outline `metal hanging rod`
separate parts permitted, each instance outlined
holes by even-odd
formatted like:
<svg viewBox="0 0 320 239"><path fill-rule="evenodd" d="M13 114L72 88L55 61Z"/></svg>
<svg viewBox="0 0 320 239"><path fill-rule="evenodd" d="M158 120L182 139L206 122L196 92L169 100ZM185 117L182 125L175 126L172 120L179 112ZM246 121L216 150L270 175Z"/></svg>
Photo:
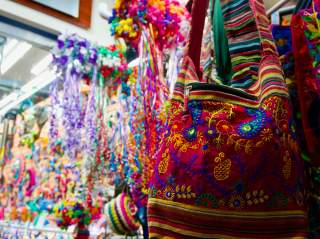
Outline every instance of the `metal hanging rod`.
<svg viewBox="0 0 320 239"><path fill-rule="evenodd" d="M47 233L54 233L68 235L72 235L72 233L67 231L63 231L55 228L45 228L35 227L31 226L29 227L25 225L12 225L4 223L0 223L0 230L1 228L14 229L26 231L44 232Z"/></svg>

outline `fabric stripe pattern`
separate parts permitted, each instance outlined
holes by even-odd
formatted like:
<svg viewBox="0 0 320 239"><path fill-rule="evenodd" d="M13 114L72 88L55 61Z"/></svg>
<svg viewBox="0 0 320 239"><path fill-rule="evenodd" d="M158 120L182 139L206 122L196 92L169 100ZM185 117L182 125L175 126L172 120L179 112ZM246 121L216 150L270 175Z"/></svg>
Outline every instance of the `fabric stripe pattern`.
<svg viewBox="0 0 320 239"><path fill-rule="evenodd" d="M307 214L303 211L296 210L288 211L256 212L237 211L239 212L230 211L230 212L211 209L204 209L170 201L153 198L149 200L150 209L148 213L150 218L149 223L152 228L151 238L157 238L158 229L163 235L163 229L166 229L167 238L216 238L218 239L235 238L239 239L244 238L248 239L253 238L300 238L306 238L306 233L299 232L299 228L306 220ZM253 236L248 237L248 231ZM269 229L271 224L274 230ZM287 226L290 222L290 228Z"/></svg>

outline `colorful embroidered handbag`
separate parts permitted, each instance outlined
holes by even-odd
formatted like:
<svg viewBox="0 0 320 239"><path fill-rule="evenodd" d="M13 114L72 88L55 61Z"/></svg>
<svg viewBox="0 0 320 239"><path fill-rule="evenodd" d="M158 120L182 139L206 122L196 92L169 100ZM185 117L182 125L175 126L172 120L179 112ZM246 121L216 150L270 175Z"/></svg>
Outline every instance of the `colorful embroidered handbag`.
<svg viewBox="0 0 320 239"><path fill-rule="evenodd" d="M313 0L313 8L302 10L292 18L291 27L292 31L295 62L295 74L297 85L297 94L296 96L299 100L299 104L301 111L300 117L301 125L301 130L305 138L303 150L307 153L303 155L308 159L308 172L309 186L308 191L310 200L309 201L310 238L320 238L320 164L320 150L319 146L320 138L320 54L319 44L320 42L319 29L319 23L320 1Z"/></svg>
<svg viewBox="0 0 320 239"><path fill-rule="evenodd" d="M192 12L192 27L188 51L181 65L182 66L171 102L167 129L157 156L157 160L150 186L148 205L148 219L150 238L271 238L307 238L307 217L305 208L304 171L295 135L287 88L284 81L280 64L265 12L263 0L233 0L213 1L209 6L212 28L217 78L209 80L201 76L200 60L202 32L208 1L204 0L194 0Z"/></svg>

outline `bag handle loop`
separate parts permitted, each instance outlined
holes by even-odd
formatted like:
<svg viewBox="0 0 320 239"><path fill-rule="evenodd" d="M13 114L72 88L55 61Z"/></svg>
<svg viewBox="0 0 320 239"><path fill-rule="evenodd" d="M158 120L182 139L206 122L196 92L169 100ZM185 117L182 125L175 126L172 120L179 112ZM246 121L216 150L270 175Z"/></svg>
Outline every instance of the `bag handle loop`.
<svg viewBox="0 0 320 239"><path fill-rule="evenodd" d="M200 65L201 47L202 43L203 31L205 23L206 12L208 7L209 1L210 0L194 0L191 13L192 17L191 22L191 30L190 34L189 43L188 55L193 62L197 73L199 77L201 76Z"/></svg>

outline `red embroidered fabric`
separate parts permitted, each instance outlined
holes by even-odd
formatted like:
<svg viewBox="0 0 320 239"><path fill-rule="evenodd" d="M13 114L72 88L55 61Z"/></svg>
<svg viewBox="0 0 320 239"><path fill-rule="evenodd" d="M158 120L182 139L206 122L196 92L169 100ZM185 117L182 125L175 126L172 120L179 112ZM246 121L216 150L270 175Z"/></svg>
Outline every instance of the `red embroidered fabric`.
<svg viewBox="0 0 320 239"><path fill-rule="evenodd" d="M292 112L278 57L268 24L263 2L259 0L221 0L227 32L232 62L247 72L249 64L249 71L257 73L258 79L251 78L245 90L246 83L238 88L230 86L204 83L199 77L198 66L193 64L200 59L200 54L186 55L176 84L169 114L168 126L156 159L156 165L151 183L148 205L148 221L151 238L247 238L308 238L307 227L307 217L305 208L304 169L296 139L293 130ZM194 10L207 6L204 1L195 0ZM241 50L250 48L255 53L261 51L261 56L255 57ZM257 35L259 39L246 39L245 34ZM201 16L193 13L193 21L199 21ZM196 46L191 38L191 45L196 50ZM241 49L241 40L246 47ZM255 58L257 62L251 63Z"/></svg>
<svg viewBox="0 0 320 239"><path fill-rule="evenodd" d="M315 74L317 74L313 66L313 59L311 58L309 46L305 33L305 23L302 17L304 13L302 12L294 16L293 15L292 24L293 43L295 62L295 70L296 80L301 111L301 118L307 145L308 152L312 160L311 164L319 166L320 164L320 150L319 146L320 138L319 130L320 122L314 122L316 119L320 120L320 91L315 83Z"/></svg>

